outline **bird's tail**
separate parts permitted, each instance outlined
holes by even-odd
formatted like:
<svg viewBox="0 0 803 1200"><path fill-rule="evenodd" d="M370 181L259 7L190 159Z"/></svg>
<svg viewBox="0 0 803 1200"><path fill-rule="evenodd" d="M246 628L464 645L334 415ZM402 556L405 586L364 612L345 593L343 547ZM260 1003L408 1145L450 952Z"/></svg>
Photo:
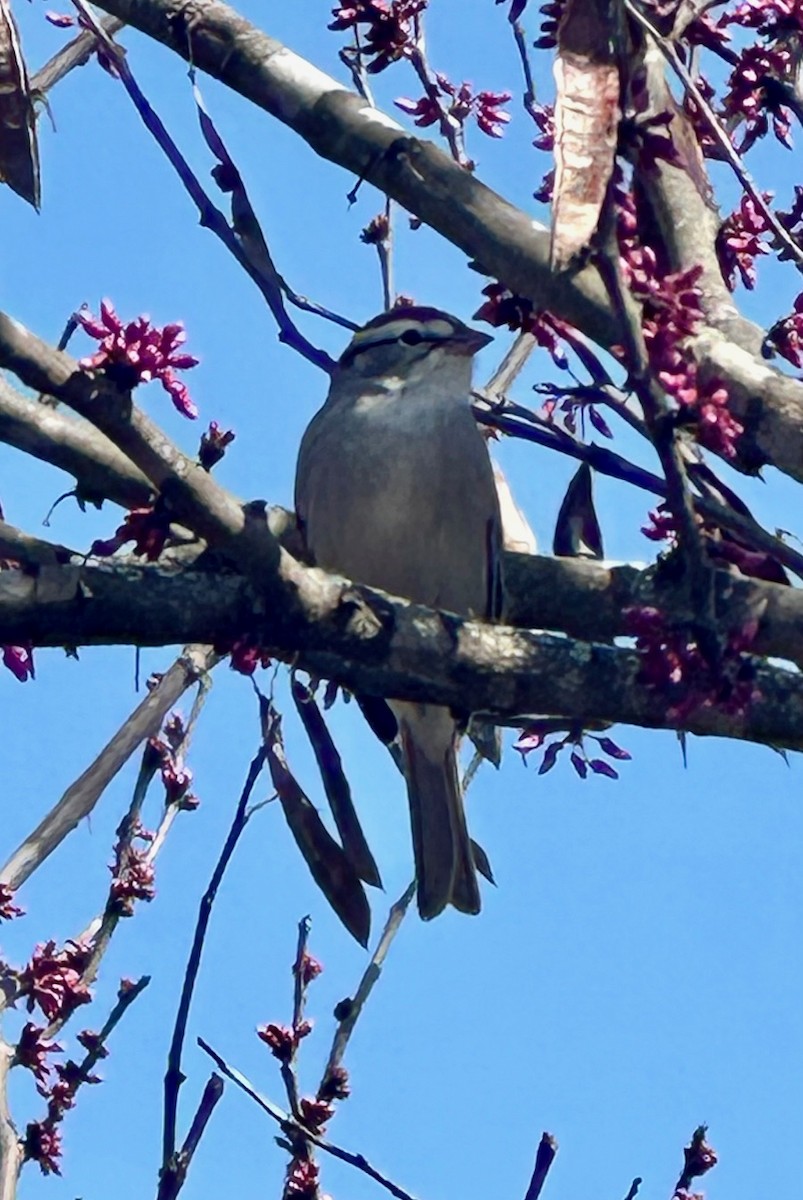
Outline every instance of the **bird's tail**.
<svg viewBox="0 0 803 1200"><path fill-rule="evenodd" d="M399 703L393 705L399 724L407 785L418 888L418 906L421 917L427 919L435 917L450 903L463 912L474 914L480 911L481 901L459 781L456 754L456 724L447 709L430 705Z"/></svg>

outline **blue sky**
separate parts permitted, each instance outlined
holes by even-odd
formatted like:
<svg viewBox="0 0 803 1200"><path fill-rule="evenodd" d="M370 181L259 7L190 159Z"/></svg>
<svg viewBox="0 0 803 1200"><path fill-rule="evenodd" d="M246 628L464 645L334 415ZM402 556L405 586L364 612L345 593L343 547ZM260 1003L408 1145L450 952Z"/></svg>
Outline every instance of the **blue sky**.
<svg viewBox="0 0 803 1200"><path fill-rule="evenodd" d="M613 735L634 754L618 781L577 779L564 762L543 778L508 749L501 772L481 771L468 796L471 828L490 856L499 882L476 920L449 913L427 926L409 917L348 1051L353 1093L329 1128L332 1139L365 1155L421 1200L523 1196L542 1129L555 1134L561 1146L545 1195L624 1197L633 1175L644 1175L644 1197L669 1195L693 1127L707 1121L721 1164L701 1185L712 1200L789 1195L803 1115L803 978L801 944L803 829L799 761L739 743L691 740L686 770L674 734L625 729ZM56 130L42 117L43 211L38 217L5 189L0 194L3 228L2 307L54 342L73 308L108 295L125 318L147 310L159 324L183 318L201 364L188 378L204 424L214 418L238 434L216 476L241 496L290 504L297 441L326 390L321 374L282 346L256 289L207 232L119 86L93 65L73 74L50 96ZM220 668L190 757L202 808L180 819L158 864L158 898L120 928L103 968L94 1009L81 1012L74 1030L103 1023L121 975L154 977L113 1038L102 1087L87 1090L65 1124L64 1180L41 1181L34 1167L23 1173L22 1196L138 1198L154 1186L160 1146L161 1077L194 917L258 740L257 712L248 682ZM256 1024L289 1018L296 921L312 914L311 948L325 966L309 997L316 1030L303 1049L302 1075L312 1090L331 1042L333 1004L353 991L366 961L317 893L274 805L256 815L239 848L215 910L191 1023L181 1118L185 1129L209 1070L191 1041L199 1033L278 1103L284 1100L276 1066L253 1034ZM294 135L209 80L201 80L206 103L242 172L279 268L297 290L360 321L381 307L380 273L358 233L381 205L367 186L351 210L344 199L354 180L313 155ZM133 651L83 651L79 664L54 651L37 655L38 681L24 686L1 672L0 697L6 730L3 846L13 848L83 769L136 703ZM114 831L136 775L133 765L108 790L97 810L23 890L28 917L3 931L3 950L14 963L26 960L35 941L75 936L102 905ZM338 705L331 721L387 891L373 901L375 929L412 873L406 805L397 775L351 709ZM270 1126L251 1103L229 1086L194 1163L184 1195L199 1200L225 1191L279 1196L284 1165ZM519 91L518 67L503 12L486 0L433 0L428 43L433 66L487 89ZM112 506L85 514L64 502L43 532L40 521L69 480L0 446L0 495L8 521L82 549L112 532L120 517ZM397 221L397 289L470 318L483 283L456 251L425 229L412 234ZM135 34L125 36L137 80L203 179L210 169L182 63ZM542 545L547 547L572 463L512 441L497 451ZM514 99L509 137L497 144L475 133L469 145L483 180L525 206L549 163L529 147L534 133ZM246 1L240 11L339 78L341 36L325 31L331 5ZM604 479L596 490L608 556L643 562L654 549L639 533L648 500ZM769 527L795 525L792 485L768 471L765 482L735 484ZM788 310L797 289L793 273L759 263L761 287L744 308L766 325ZM65 41L35 6L17 5L26 53L34 69ZM276 687L286 718L288 758L317 804L322 792L279 673ZM785 201L795 183L794 155L758 146L749 165ZM323 1189L341 1200L377 1196L376 1184L338 1164L324 1160ZM201 432L176 416L157 385L137 399L190 452ZM379 103L420 92L402 65L376 81ZM21 1122L39 1113L29 1079L14 1079L12 1102ZM342 331L307 317L306 334L335 354L343 345ZM517 395L528 403L532 383L554 375L545 355L535 357ZM480 357L481 375L489 374L507 342L504 334ZM550 60L535 58L538 89L551 94ZM654 465L618 428L615 449ZM144 673L170 664L166 650L144 654ZM155 794L146 820L156 823L160 802Z"/></svg>

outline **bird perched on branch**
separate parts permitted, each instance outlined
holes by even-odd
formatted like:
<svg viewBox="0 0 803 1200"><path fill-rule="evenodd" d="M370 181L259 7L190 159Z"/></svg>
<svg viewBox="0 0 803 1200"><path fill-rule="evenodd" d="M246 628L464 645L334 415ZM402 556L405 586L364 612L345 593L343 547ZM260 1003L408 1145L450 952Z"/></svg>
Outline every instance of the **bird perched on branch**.
<svg viewBox="0 0 803 1200"><path fill-rule="evenodd" d="M501 536L499 510L490 457L470 410L473 356L492 339L445 313L428 307L402 306L378 316L357 332L335 367L327 400L310 424L302 441L296 475L296 509L310 553L318 566L424 605L487 620L499 617L501 606ZM480 897L458 774L459 724L450 710L433 704L390 701L398 725L410 810L420 915L432 919L449 903L468 914L480 911Z"/></svg>

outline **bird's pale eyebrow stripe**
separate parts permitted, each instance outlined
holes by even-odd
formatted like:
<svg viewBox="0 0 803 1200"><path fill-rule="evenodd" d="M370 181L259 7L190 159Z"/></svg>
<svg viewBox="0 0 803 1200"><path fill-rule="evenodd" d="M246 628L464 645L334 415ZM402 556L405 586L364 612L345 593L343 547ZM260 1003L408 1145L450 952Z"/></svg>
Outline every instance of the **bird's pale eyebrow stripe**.
<svg viewBox="0 0 803 1200"><path fill-rule="evenodd" d="M352 343L353 350L366 348L399 340L405 332L413 330L426 335L426 340L436 340L441 337L446 338L453 335L455 331L451 323L445 320L432 320L425 323L409 319L400 319L362 330L355 334Z"/></svg>

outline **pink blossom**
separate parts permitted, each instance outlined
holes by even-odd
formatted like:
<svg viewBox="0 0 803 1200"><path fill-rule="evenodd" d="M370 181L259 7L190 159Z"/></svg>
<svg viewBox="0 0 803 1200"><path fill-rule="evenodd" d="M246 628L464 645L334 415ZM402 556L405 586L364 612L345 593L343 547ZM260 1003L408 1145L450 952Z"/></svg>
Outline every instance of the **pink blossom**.
<svg viewBox="0 0 803 1200"><path fill-rule="evenodd" d="M770 247L763 237L768 231L766 218L749 195L743 195L739 207L724 220L717 234L716 248L721 270L730 290L735 288L737 271L746 289L752 289L756 283L755 257L770 254ZM763 198L769 203L772 193L763 193Z"/></svg>
<svg viewBox="0 0 803 1200"><path fill-rule="evenodd" d="M35 678L33 652L30 646L8 645L2 647L4 664L21 683Z"/></svg>
<svg viewBox="0 0 803 1200"><path fill-rule="evenodd" d="M158 379L170 396L176 409L191 420L198 416L198 410L191 400L186 386L177 379L175 371L191 369L198 363L198 359L179 350L187 338L182 323L167 324L162 330L151 324L148 317L143 315L126 324L121 321L110 302L103 299L100 309L100 316L96 319L84 311L75 314L79 323L89 335L100 342L98 352L79 361L84 369L103 369L120 387L129 388Z"/></svg>
<svg viewBox="0 0 803 1200"><path fill-rule="evenodd" d="M25 914L25 910L12 902L15 891L11 886L5 883L0 883L0 921L5 920L12 920Z"/></svg>
<svg viewBox="0 0 803 1200"><path fill-rule="evenodd" d="M23 1152L26 1159L36 1161L44 1175L53 1174L61 1175L59 1163L62 1156L61 1135L60 1129L52 1121L48 1120L44 1122L32 1122L28 1124L23 1145Z"/></svg>
<svg viewBox="0 0 803 1200"><path fill-rule="evenodd" d="M413 118L418 127L429 127L445 116L461 128L469 116L473 116L479 128L490 137L500 138L503 134L505 124L509 122L511 116L502 110L502 106L511 100L511 93L504 92L481 91L475 94L471 85L465 81L459 85L453 84L443 73L436 73L431 93L416 101L403 97L395 101L396 106Z"/></svg>
<svg viewBox="0 0 803 1200"><path fill-rule="evenodd" d="M767 335L767 343L786 359L798 368L803 367L803 291L795 299L792 313L774 324Z"/></svg>
<svg viewBox="0 0 803 1200"><path fill-rule="evenodd" d="M366 68L369 73L375 74L382 71L393 62L410 55L416 44L415 17L427 8L428 0L355 0L339 5L332 13L334 19L327 28L338 32L362 26L362 43L364 56L369 59Z"/></svg>
<svg viewBox="0 0 803 1200"><path fill-rule="evenodd" d="M68 1017L75 1008L90 1001L91 995L82 977L91 953L91 947L87 944L69 940L61 950L57 950L55 940L36 946L30 963L20 975L20 993L28 997L28 1010L32 1011L37 1004L49 1021Z"/></svg>

